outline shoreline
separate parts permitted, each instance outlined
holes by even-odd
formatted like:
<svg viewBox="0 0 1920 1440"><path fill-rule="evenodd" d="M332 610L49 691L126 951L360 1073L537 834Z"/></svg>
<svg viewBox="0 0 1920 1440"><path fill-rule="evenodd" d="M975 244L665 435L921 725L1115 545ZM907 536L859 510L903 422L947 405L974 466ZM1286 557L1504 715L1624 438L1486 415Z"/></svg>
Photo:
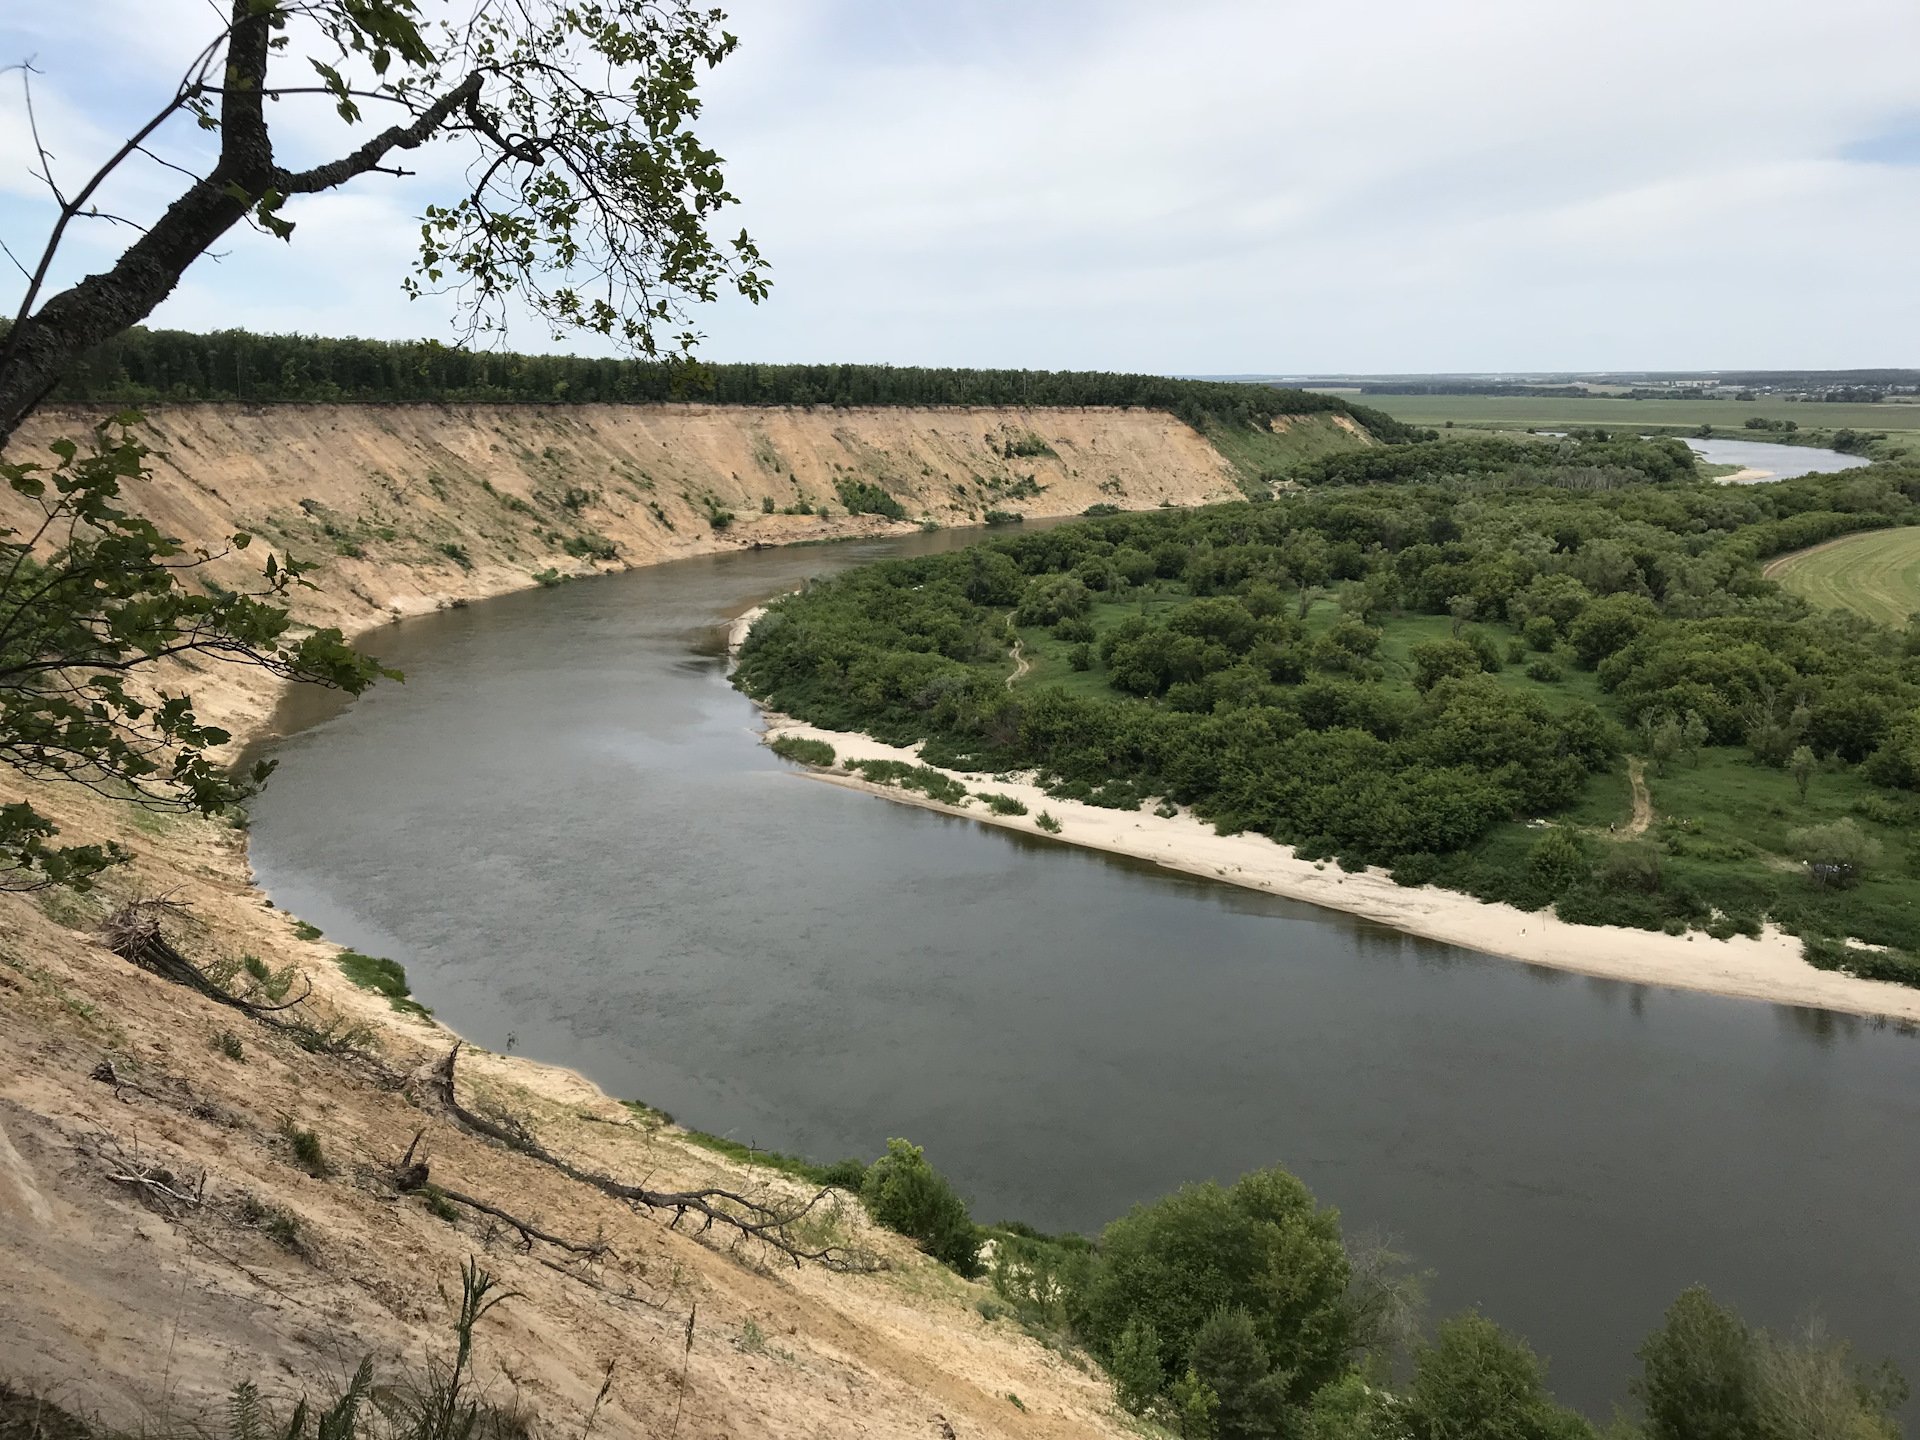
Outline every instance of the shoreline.
<svg viewBox="0 0 1920 1440"><path fill-rule="evenodd" d="M1029 806L1025 816L997 815L973 805L951 806L902 788L871 783L854 774L801 767L801 777L1060 843L1143 860L1168 869L1348 914L1407 934L1496 957L1606 979L1920 1024L1920 990L1816 969L1802 958L1800 939L1769 924L1761 937L1718 940L1698 931L1679 936L1622 927L1578 925L1434 886L1400 887L1381 869L1345 872L1334 863L1299 860L1290 848L1256 834L1223 835L1185 811L1169 819L1147 811L1119 811L1047 796L1027 775L1002 780L943 770L971 790L1008 794ZM785 735L832 744L838 759L885 759L920 764L919 747L894 747L859 733L824 730L762 706L763 745ZM736 649L764 606L735 620L730 636ZM1040 830L1035 818L1045 810L1062 824L1057 836Z"/></svg>

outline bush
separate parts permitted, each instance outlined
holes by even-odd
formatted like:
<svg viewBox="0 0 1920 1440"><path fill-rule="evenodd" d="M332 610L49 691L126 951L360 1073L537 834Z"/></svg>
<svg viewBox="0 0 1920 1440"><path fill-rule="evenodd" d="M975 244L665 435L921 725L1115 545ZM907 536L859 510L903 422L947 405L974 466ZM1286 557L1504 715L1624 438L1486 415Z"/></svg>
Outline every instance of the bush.
<svg viewBox="0 0 1920 1440"><path fill-rule="evenodd" d="M1892 950L1867 949L1851 945L1844 941L1809 936L1803 939L1803 957L1815 968L1849 974L1861 978L1920 987L1920 959Z"/></svg>
<svg viewBox="0 0 1920 1440"><path fill-rule="evenodd" d="M987 510L983 517L983 523L988 526L1000 526L1020 524L1024 522L1024 515L1018 512L1013 512L995 508Z"/></svg>
<svg viewBox="0 0 1920 1440"><path fill-rule="evenodd" d="M294 1125L290 1120L283 1124L282 1133L287 1140L295 1158L310 1175L316 1178L324 1178L333 1173L325 1157L323 1142L317 1132Z"/></svg>
<svg viewBox="0 0 1920 1440"><path fill-rule="evenodd" d="M866 1163L856 1158L849 1157L826 1167L821 1171L818 1183L824 1186L842 1189L857 1194L862 1190L869 1168Z"/></svg>
<svg viewBox="0 0 1920 1440"><path fill-rule="evenodd" d="M1524 1342L1511 1336L1487 1318L1472 1312L1441 1324L1435 1343L1420 1349L1408 1398L1413 1434L1424 1440L1592 1440L1593 1428L1575 1413L1558 1407L1545 1387L1544 1365Z"/></svg>
<svg viewBox="0 0 1920 1440"><path fill-rule="evenodd" d="M618 551L613 541L595 533L588 533L566 538L560 542L562 550L571 557L591 559L609 563L618 557Z"/></svg>
<svg viewBox="0 0 1920 1440"><path fill-rule="evenodd" d="M824 768L833 766L836 762L836 751L830 743L816 739L783 733L769 743L770 750L781 758L812 766Z"/></svg>
<svg viewBox="0 0 1920 1440"><path fill-rule="evenodd" d="M1152 1324L1135 1318L1129 1321L1115 1342L1107 1366L1114 1383L1116 1400L1122 1408L1135 1415L1143 1414L1157 1397L1164 1381L1159 1337Z"/></svg>
<svg viewBox="0 0 1920 1440"><path fill-rule="evenodd" d="M1556 683L1563 679L1564 673L1558 662L1548 656L1539 656L1526 665L1525 673L1529 678L1542 683Z"/></svg>
<svg viewBox="0 0 1920 1440"><path fill-rule="evenodd" d="M1035 818L1035 823L1038 828L1047 834L1054 835L1060 834L1063 828L1062 823L1048 812L1042 810Z"/></svg>
<svg viewBox="0 0 1920 1440"><path fill-rule="evenodd" d="M1085 1302L1087 1335L1096 1353L1112 1358L1129 1326L1151 1326L1160 1342L1164 1385L1190 1360L1203 1329L1221 1309L1243 1311L1271 1369L1285 1374L1288 1398L1296 1404L1343 1371L1354 1336L1346 1298L1350 1269L1334 1211L1320 1208L1302 1182L1278 1168L1250 1173L1228 1189L1212 1183L1187 1186L1154 1204L1141 1206L1106 1227Z"/></svg>
<svg viewBox="0 0 1920 1440"><path fill-rule="evenodd" d="M1528 866L1532 877L1554 895L1561 894L1590 876L1593 868L1587 845L1577 833L1565 827L1556 826L1547 830L1529 851Z"/></svg>
<svg viewBox="0 0 1920 1440"><path fill-rule="evenodd" d="M1882 846L1849 817L1828 823L1789 830L1786 839L1788 852L1805 863L1810 877L1817 886L1844 890L1858 884L1880 862Z"/></svg>
<svg viewBox="0 0 1920 1440"><path fill-rule="evenodd" d="M903 505L880 486L867 482L845 478L837 483L836 488L839 497L850 515L866 513L879 515L892 520L903 520L907 515Z"/></svg>
<svg viewBox="0 0 1920 1440"><path fill-rule="evenodd" d="M397 962L383 957L369 956L353 950L344 950L336 958L336 962L348 979L361 988L371 990L386 997L395 1011L425 1016L432 1013L412 998L404 968Z"/></svg>
<svg viewBox="0 0 1920 1440"><path fill-rule="evenodd" d="M534 573L532 577L536 584L543 588L554 588L567 582L571 577L564 575L555 568L549 567Z"/></svg>
<svg viewBox="0 0 1920 1440"><path fill-rule="evenodd" d="M442 542L435 547L438 553L452 560L463 570L472 570L474 562L464 546L455 542Z"/></svg>
<svg viewBox="0 0 1920 1440"><path fill-rule="evenodd" d="M863 1203L876 1222L919 1242L928 1253L966 1278L975 1278L980 1272L978 1254L981 1238L966 1205L947 1180L926 1161L923 1150L902 1138L889 1139L887 1152L867 1168L860 1192Z"/></svg>
<svg viewBox="0 0 1920 1440"><path fill-rule="evenodd" d="M997 815L1016 816L1028 814L1028 808L1024 803L1016 798L1003 794L982 792L980 796L992 813Z"/></svg>

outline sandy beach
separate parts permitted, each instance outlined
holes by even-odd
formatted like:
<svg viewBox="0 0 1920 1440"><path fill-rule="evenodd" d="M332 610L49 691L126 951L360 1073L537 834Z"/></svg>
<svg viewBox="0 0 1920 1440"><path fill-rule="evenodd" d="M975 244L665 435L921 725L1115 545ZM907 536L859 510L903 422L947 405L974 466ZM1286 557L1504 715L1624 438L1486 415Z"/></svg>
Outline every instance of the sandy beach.
<svg viewBox="0 0 1920 1440"><path fill-rule="evenodd" d="M916 792L868 782L845 772L806 769L810 779L1058 841L1148 861L1163 867L1341 911L1406 933L1514 960L1600 977L1920 1023L1920 990L1818 970L1803 961L1800 940L1770 925L1760 938L1714 939L1700 932L1678 936L1621 927L1581 926L1431 886L1402 887L1379 869L1348 873L1333 864L1300 859L1288 848L1255 834L1224 836L1194 816L1117 811L1050 797L1027 776L996 778L946 771L969 789L1010 795L1028 806L1027 816L996 816L972 800L960 808L938 803ZM916 749L890 746L863 735L819 729L776 712L765 711L766 741L785 735L824 740L842 760L887 759L923 764ZM736 649L761 610L736 620L732 638ZM1061 823L1060 834L1048 837L1035 823L1043 811Z"/></svg>

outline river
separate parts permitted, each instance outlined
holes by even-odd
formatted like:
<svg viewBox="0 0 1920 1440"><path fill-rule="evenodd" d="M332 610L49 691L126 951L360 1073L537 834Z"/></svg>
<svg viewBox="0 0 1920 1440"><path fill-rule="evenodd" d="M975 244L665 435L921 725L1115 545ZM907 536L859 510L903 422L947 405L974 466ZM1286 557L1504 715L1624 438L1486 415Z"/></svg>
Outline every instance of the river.
<svg viewBox="0 0 1920 1440"><path fill-rule="evenodd" d="M1710 464L1729 464L1766 473L1741 484L1794 478L1809 474L1829 473L1866 466L1872 463L1868 458L1822 448L1735 439L1687 439L1686 444Z"/></svg>
<svg viewBox="0 0 1920 1440"><path fill-rule="evenodd" d="M1556 1392L1600 1418L1624 1395L1633 1349L1678 1290L1698 1280L1770 1326L1818 1312L1865 1351L1920 1370L1920 1252L1911 1241L1920 1183L1920 1041L1897 1025L1578 977L1407 938L1351 918L811 782L758 746L754 708L727 685L720 649L726 619L812 574L974 538L944 531L903 540L713 556L495 600L379 632L369 646L409 675L344 707L323 695L288 702L280 770L253 808L252 859L266 892L336 940L404 962L418 996L475 1042L560 1062L706 1130L824 1160L877 1153L891 1134L921 1142L987 1218L1086 1230L1183 1182L1284 1163L1343 1213L1348 1231L1386 1232L1432 1276L1435 1313L1477 1304L1551 1357Z"/></svg>

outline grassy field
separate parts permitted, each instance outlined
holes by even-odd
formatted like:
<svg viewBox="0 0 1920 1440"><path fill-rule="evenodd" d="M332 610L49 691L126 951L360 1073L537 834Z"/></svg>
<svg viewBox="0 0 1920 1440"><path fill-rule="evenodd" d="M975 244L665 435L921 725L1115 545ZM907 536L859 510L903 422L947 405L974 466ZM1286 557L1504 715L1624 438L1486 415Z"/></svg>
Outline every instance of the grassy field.
<svg viewBox="0 0 1920 1440"><path fill-rule="evenodd" d="M1588 396L1552 397L1505 397L1466 395L1367 395L1349 397L1412 424L1443 427L1450 421L1457 427L1562 429L1579 426L1695 428L1710 423L1717 432L1739 433L1749 417L1796 421L1802 429L1838 429L1920 433L1920 404L1889 403L1867 404L1796 402L1774 399L1750 401L1626 399ZM1773 437L1756 433L1749 438L1765 440Z"/></svg>
<svg viewBox="0 0 1920 1440"><path fill-rule="evenodd" d="M1767 574L1788 589L1821 606L1847 609L1892 626L1905 626L1909 616L1920 610L1920 526L1851 536L1780 559L1768 567Z"/></svg>

